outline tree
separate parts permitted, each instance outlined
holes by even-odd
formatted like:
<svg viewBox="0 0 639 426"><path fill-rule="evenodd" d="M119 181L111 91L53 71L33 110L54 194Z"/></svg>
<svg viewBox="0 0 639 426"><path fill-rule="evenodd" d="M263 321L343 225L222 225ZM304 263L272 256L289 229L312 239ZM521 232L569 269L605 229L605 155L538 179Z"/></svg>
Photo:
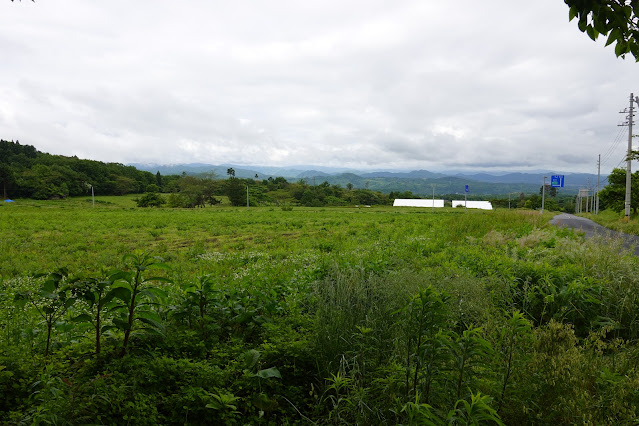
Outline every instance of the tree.
<svg viewBox="0 0 639 426"><path fill-rule="evenodd" d="M569 16L570 21L577 18L579 30L587 34L592 40L596 40L599 35L607 36L606 46L615 43L615 54L623 58L629 53L633 55L636 61L639 61L639 45L637 41L639 37L639 0L563 0L570 7Z"/></svg>
<svg viewBox="0 0 639 426"><path fill-rule="evenodd" d="M2 183L2 195L4 199L8 198L7 194L7 190L14 181L15 180L13 171L8 164L0 164L0 180Z"/></svg>
<svg viewBox="0 0 639 426"><path fill-rule="evenodd" d="M145 191L147 193L154 193L159 192L159 189L157 185L155 184L150 184L146 186Z"/></svg>
<svg viewBox="0 0 639 426"><path fill-rule="evenodd" d="M169 207L186 207L191 208L196 207L204 207L206 202L210 205L219 204L219 200L215 199L215 195L222 192L221 186L212 179L185 175L178 178L177 185L181 201L176 205L172 205L178 198L173 196L169 201Z"/></svg>
<svg viewBox="0 0 639 426"><path fill-rule="evenodd" d="M200 207L204 207L205 203L204 196L203 180L193 176L182 176L178 182L178 186L181 195L182 195L188 200L187 207L192 208L197 206Z"/></svg>
<svg viewBox="0 0 639 426"><path fill-rule="evenodd" d="M523 204L523 207L529 209L538 209L541 207L542 201L540 196L536 194L532 194Z"/></svg>
<svg viewBox="0 0 639 426"><path fill-rule="evenodd" d="M601 204L601 208L613 210L617 212L624 210L625 204L625 195L626 173L625 169L615 168L607 178L609 184L601 190L599 195ZM636 211L639 206L639 171L632 174L631 185L631 208Z"/></svg>
<svg viewBox="0 0 639 426"><path fill-rule="evenodd" d="M19 184L27 195L36 199L66 198L69 194L69 185L78 186L78 183L82 181L80 177L77 173L65 166L55 165L50 166L43 164L36 164L30 169L25 169L22 174Z"/></svg>
<svg viewBox="0 0 639 426"><path fill-rule="evenodd" d="M156 192L147 192L140 198L136 200L137 206L140 207L159 207L165 204L167 202L162 195Z"/></svg>
<svg viewBox="0 0 639 426"><path fill-rule="evenodd" d="M202 183L202 192L205 202L212 206L220 203L221 201L214 196L223 192L221 182L217 182L212 179L204 179Z"/></svg>
<svg viewBox="0 0 639 426"><path fill-rule="evenodd" d="M226 189L226 193L232 206L241 206L245 204L246 200L243 186L238 178L231 176L227 182Z"/></svg>
<svg viewBox="0 0 639 426"><path fill-rule="evenodd" d="M167 197L167 206L171 208L189 208L189 202L187 198L183 194L175 192L171 192Z"/></svg>
<svg viewBox="0 0 639 426"><path fill-rule="evenodd" d="M124 195L128 193L134 193L139 192L139 184L134 179L124 176L114 176L113 180L114 184L113 191L115 195Z"/></svg>
<svg viewBox="0 0 639 426"><path fill-rule="evenodd" d="M262 182L267 187L268 191L275 191L279 189L283 189L288 187L290 185L287 180L283 177L279 177L273 178L274 177L270 177Z"/></svg>
<svg viewBox="0 0 639 426"><path fill-rule="evenodd" d="M546 184L545 187L545 195L552 198L556 196L557 194L557 189L556 187L552 187L550 184ZM544 187L542 184L539 191L539 195L543 195L544 191Z"/></svg>

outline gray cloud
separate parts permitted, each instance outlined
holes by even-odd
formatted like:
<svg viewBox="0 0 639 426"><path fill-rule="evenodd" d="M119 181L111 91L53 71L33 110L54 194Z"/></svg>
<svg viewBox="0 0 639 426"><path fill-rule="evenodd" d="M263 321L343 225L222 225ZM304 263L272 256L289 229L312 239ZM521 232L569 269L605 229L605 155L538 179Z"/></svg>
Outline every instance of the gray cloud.
<svg viewBox="0 0 639 426"><path fill-rule="evenodd" d="M448 167L475 169L559 169L567 171L593 171L597 154L606 152L618 134L619 110L625 107L635 76L634 63L615 58L613 49L588 40L568 18L567 6L554 0L521 3L505 0L444 2L332 1L225 3L191 0L180 4L167 0L133 3L115 0L103 4L68 0L56 3L8 2L0 7L0 50L4 54L0 73L0 138L19 140L51 153L122 162L197 162L281 165L306 164L370 168L418 168L438 170ZM607 167L614 167L623 156L623 146L618 146Z"/></svg>

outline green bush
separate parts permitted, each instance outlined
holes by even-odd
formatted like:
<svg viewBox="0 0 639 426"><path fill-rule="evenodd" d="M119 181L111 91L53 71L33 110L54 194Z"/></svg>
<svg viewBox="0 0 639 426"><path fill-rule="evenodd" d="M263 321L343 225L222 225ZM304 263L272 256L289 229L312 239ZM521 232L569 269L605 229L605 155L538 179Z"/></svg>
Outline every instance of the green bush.
<svg viewBox="0 0 639 426"><path fill-rule="evenodd" d="M137 200L137 207L160 207L166 203L166 201L162 195L156 192L146 192L142 197Z"/></svg>

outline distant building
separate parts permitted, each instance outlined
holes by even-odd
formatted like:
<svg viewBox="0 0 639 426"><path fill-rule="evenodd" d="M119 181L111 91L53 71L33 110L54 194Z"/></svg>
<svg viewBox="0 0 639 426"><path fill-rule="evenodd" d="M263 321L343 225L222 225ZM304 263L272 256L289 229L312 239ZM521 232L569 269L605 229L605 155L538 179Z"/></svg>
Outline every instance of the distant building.
<svg viewBox="0 0 639 426"><path fill-rule="evenodd" d="M440 208L444 208L444 200L436 199L435 200L429 199L395 199L393 205L395 207L426 207L433 208L431 207Z"/></svg>
<svg viewBox="0 0 639 426"><path fill-rule="evenodd" d="M456 200L452 200L452 207L454 208L459 206L463 207L465 204L467 208L481 209L486 210L493 210L493 207L490 201L472 201Z"/></svg>

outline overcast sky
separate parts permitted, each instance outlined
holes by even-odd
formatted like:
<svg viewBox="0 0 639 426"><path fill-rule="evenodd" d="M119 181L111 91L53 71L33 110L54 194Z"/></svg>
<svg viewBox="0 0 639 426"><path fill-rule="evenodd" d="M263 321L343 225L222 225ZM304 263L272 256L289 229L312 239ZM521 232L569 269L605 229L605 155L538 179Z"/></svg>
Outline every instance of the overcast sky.
<svg viewBox="0 0 639 426"><path fill-rule="evenodd" d="M33 145L40 151L110 162L241 164L273 166L307 164L364 169L444 169L588 172L596 173L597 154L605 155L602 172L609 172L623 158L627 140L619 126L631 91L639 93L639 66L632 57L617 59L613 47L592 41L568 20L568 9L562 0L455 0L359 0L221 1L199 0L19 1L0 0L0 138Z"/></svg>

